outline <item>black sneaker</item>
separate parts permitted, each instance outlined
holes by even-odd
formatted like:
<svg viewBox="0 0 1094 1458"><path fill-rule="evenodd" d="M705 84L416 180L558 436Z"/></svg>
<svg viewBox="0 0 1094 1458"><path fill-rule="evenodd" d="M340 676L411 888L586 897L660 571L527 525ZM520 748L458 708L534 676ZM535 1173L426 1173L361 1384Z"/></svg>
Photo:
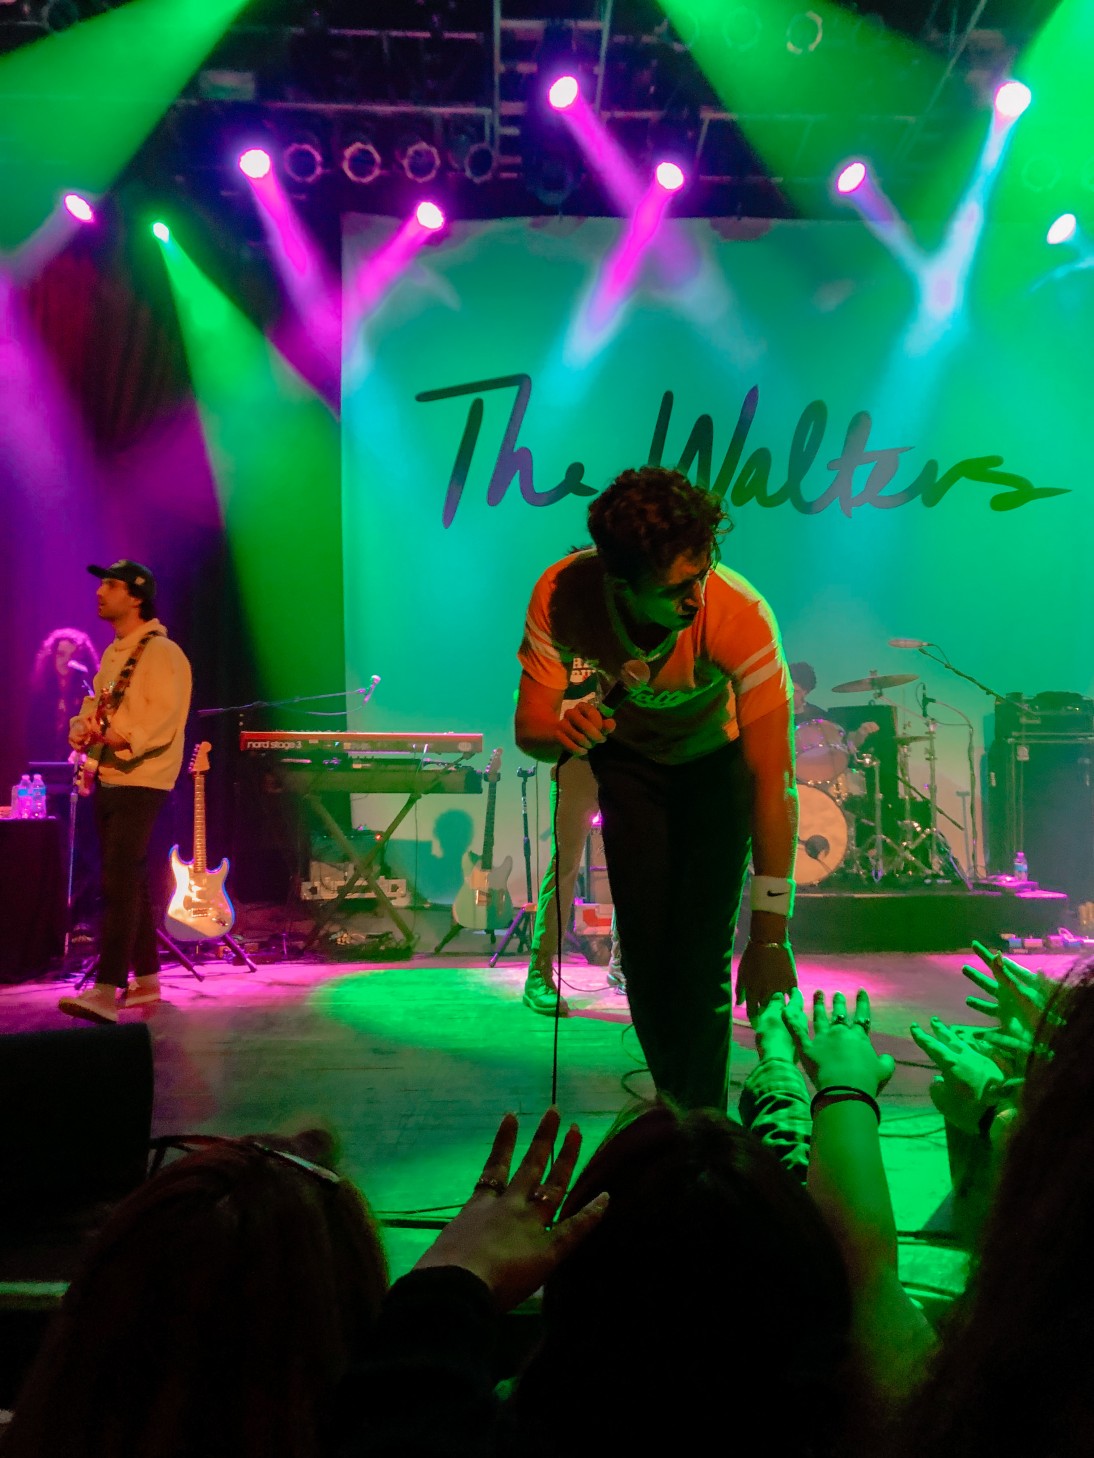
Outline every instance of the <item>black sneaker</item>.
<svg viewBox="0 0 1094 1458"><path fill-rule="evenodd" d="M528 972L522 999L525 1006L538 1013L552 1017L556 1015L563 1017L570 1015L570 1009L566 1000L557 996L554 986L549 984L543 973L531 967Z"/></svg>

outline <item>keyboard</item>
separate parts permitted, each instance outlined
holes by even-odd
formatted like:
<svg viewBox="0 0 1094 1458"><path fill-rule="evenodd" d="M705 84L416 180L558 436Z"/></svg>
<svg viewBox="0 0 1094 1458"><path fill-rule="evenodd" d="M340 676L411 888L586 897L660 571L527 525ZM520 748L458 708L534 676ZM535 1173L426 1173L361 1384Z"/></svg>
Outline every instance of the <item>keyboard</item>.
<svg viewBox="0 0 1094 1458"><path fill-rule="evenodd" d="M356 755L417 759L449 756L461 759L483 752L483 737L481 733L436 732L300 731L277 730L273 731L243 731L240 735L240 750L247 753L296 754L321 761L328 755Z"/></svg>

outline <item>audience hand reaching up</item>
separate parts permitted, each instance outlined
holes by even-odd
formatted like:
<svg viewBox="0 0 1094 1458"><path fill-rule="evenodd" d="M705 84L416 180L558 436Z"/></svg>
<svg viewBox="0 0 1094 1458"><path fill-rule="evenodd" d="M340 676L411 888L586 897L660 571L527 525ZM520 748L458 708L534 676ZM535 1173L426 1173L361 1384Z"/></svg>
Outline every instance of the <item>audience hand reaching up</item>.
<svg viewBox="0 0 1094 1458"><path fill-rule="evenodd" d="M990 970L986 972L967 964L962 969L964 975L989 996L984 998L969 996L966 1001L969 1007L997 1020L1003 1033L1012 1038L1030 1039L1040 1023L1049 999L1052 983L1040 974L1022 966L1000 953L994 953L975 940L972 948Z"/></svg>
<svg viewBox="0 0 1094 1458"><path fill-rule="evenodd" d="M839 991L833 995L831 1013L826 1009L824 992L818 988L813 998L813 1034L810 1038L802 993L795 987L784 1012L784 1018L794 1040L802 1065L815 1088L820 1089L837 1085L859 1089L873 1097L888 1083L895 1069L894 1059L888 1055L877 1055L870 1041L871 1011L868 993L861 988L856 995L854 1018L849 1019L845 994Z"/></svg>
<svg viewBox="0 0 1094 1458"><path fill-rule="evenodd" d="M785 1020L786 994L780 991L773 994L768 1002L751 1016L750 1021L754 1031L757 1054L761 1060L784 1061L792 1064L796 1062L796 1050L794 1040ZM797 995L800 1002L800 991Z"/></svg>
<svg viewBox="0 0 1094 1458"><path fill-rule="evenodd" d="M910 1026L911 1036L917 1045L940 1071L940 1075L934 1078L929 1089L932 1103L949 1123L971 1134L978 1134L981 1118L996 1101L996 1095L1004 1080L1003 1072L993 1059L978 1051L937 1017L931 1017L932 1034L927 1034L917 1023Z"/></svg>
<svg viewBox="0 0 1094 1458"><path fill-rule="evenodd" d="M550 1108L543 1116L524 1157L510 1180L510 1170L519 1128L515 1114L504 1115L483 1170L466 1205L419 1260L414 1269L455 1265L471 1271L489 1287L501 1311L511 1309L538 1289L564 1257L593 1229L608 1207L608 1194L601 1194L552 1230L551 1224L567 1192L581 1147L581 1134L575 1124L567 1131L557 1158L545 1178L560 1123L558 1109Z"/></svg>

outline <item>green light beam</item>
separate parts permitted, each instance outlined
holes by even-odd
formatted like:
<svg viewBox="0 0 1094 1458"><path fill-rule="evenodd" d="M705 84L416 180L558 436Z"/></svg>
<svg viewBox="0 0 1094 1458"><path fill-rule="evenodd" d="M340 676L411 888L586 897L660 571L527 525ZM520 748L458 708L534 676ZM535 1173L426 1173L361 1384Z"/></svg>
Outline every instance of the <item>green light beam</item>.
<svg viewBox="0 0 1094 1458"><path fill-rule="evenodd" d="M192 382L246 615L257 652L263 693L283 698L305 691L319 656L316 644L317 624L339 620L342 576L340 534L326 528L340 511L340 450L338 424L326 406L289 366L262 333L172 240L161 246L180 321Z"/></svg>
<svg viewBox="0 0 1094 1458"><path fill-rule="evenodd" d="M63 190L74 188L93 197L105 193L247 0L133 0L129 3L25 46L0 60L0 179L4 200L0 213L0 249L14 249L31 237L52 212Z"/></svg>

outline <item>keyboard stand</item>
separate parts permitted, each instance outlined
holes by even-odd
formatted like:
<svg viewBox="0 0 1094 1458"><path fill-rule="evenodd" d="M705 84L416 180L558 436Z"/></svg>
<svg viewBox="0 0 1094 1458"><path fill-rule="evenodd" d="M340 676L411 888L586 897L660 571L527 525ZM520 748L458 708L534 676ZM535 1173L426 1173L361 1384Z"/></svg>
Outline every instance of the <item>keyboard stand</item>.
<svg viewBox="0 0 1094 1458"><path fill-rule="evenodd" d="M323 802L320 793L313 791L305 793L304 797L328 831L331 837L344 851L353 868L347 880L332 901L320 904L312 913L314 924L301 949L306 951L313 947L328 924L335 919L350 894L359 884L363 884L376 899L378 911L394 925L402 940L396 944L396 950L411 952L417 944L417 937L379 884L379 862L390 838L422 796L422 790L411 792L398 813L364 855L350 841Z"/></svg>

